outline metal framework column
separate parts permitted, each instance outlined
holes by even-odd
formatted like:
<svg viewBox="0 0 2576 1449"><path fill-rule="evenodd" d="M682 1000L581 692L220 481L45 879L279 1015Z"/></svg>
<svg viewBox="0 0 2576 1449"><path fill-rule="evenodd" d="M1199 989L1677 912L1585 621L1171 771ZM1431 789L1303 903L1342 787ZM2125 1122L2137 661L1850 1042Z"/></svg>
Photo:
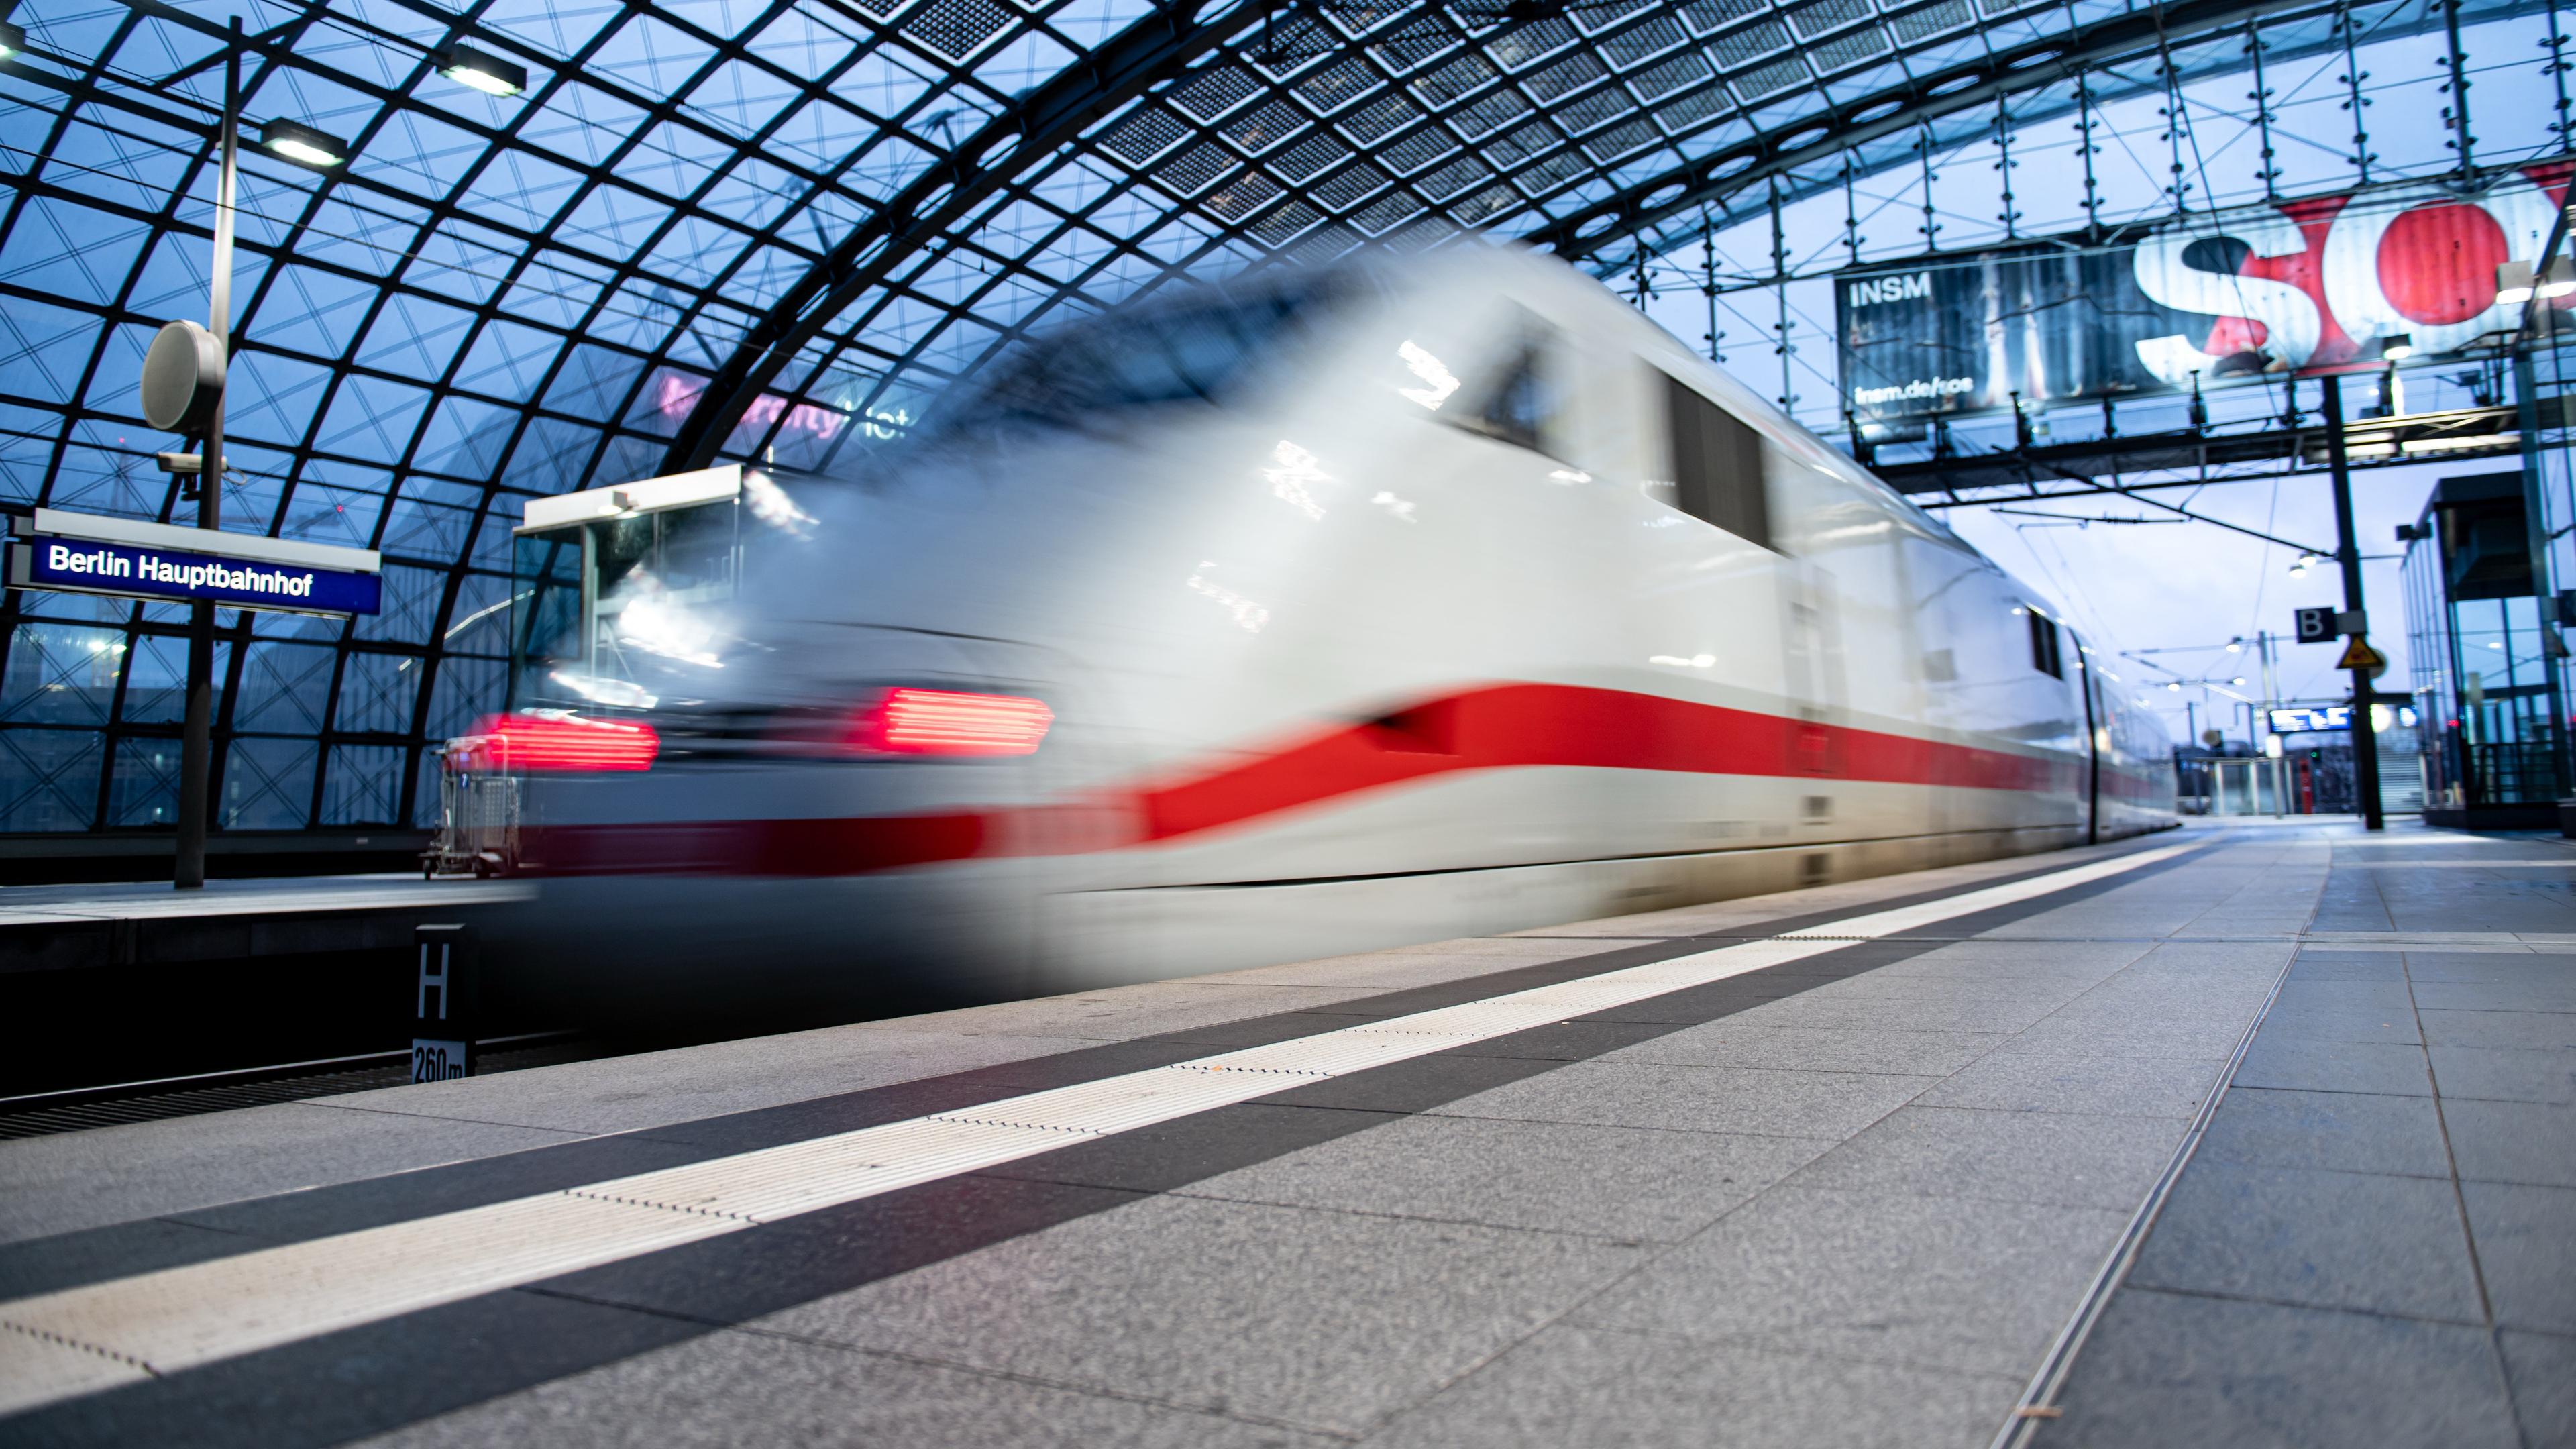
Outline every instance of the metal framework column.
<svg viewBox="0 0 2576 1449"><path fill-rule="evenodd" d="M1772 239L1774 289L1777 306L1777 351L1781 361L1782 389L1779 401L1784 412L1794 414L1796 396L1793 384L1793 349L1790 339L1790 319L1786 296L1787 273L1785 238L1778 176L1774 175L1769 182L1769 205Z"/></svg>
<svg viewBox="0 0 2576 1449"><path fill-rule="evenodd" d="M2074 96L2077 118L2074 128L2078 134L2078 151L2082 172L2087 236L2098 238L2102 231L2099 213L2101 202L2095 159L2101 149L2094 141L2095 120L2089 74L2080 70L2076 77Z"/></svg>
<svg viewBox="0 0 2576 1449"><path fill-rule="evenodd" d="M2248 98L2254 102L2254 115L2260 146L2260 168L2258 173L2267 201L2278 201L2277 181L2282 173L2276 163L2276 152L2270 127L2275 117L2268 107L2273 93L2267 82L2259 22L2249 20L2247 27L2247 45L2252 71L2253 89Z"/></svg>
<svg viewBox="0 0 2576 1449"><path fill-rule="evenodd" d="M2459 0L2443 0L2447 68L2450 79L2442 89L2451 96L2451 104L2444 108L2444 119L2454 132L2450 146L2458 152L2460 182L2465 187L2475 185L2474 139L2470 129L2470 116L2467 94L2470 85L2465 66L2465 57L2458 21Z"/></svg>
<svg viewBox="0 0 2576 1449"><path fill-rule="evenodd" d="M2365 111L2371 100L2362 92L2362 82L2368 79L2368 73L2359 69L2353 36L2353 24L2349 0L2340 6L2336 29L2341 39L2345 60L2345 71L2338 79L2346 88L2347 96L2341 107L2352 113L2355 128L2353 137L2354 151L2350 158L2355 166L2358 185L2368 186L2371 180L2370 164L2377 158L2369 148Z"/></svg>
<svg viewBox="0 0 2576 1449"><path fill-rule="evenodd" d="M1723 330L1719 325L1719 307L1713 236L1713 225L1704 208L1702 219L1703 270L1702 286L1707 314L1707 331L1705 335L1712 362L1723 364L1722 344Z"/></svg>
<svg viewBox="0 0 2576 1449"><path fill-rule="evenodd" d="M2546 66L2553 88L2555 118L2549 128L2561 149L2567 148L2570 140L2570 99L2566 81L2569 65L2565 56L2566 37L2560 22L2557 0L2547 4L2548 35L2540 43L2549 56Z"/></svg>
<svg viewBox="0 0 2576 1449"><path fill-rule="evenodd" d="M1998 157L1995 167L1999 174L2001 211L1998 218L2003 224L2007 241L2018 240L2017 223L2023 214L2016 208L2011 174L2018 164L2012 157L2011 145L2013 138L2010 115L2005 97L1997 96L1995 135Z"/></svg>
<svg viewBox="0 0 2576 1449"><path fill-rule="evenodd" d="M2514 350L2512 361L2521 444L2520 455L2522 486L2537 625L2542 641L2540 661L2548 698L2553 796L2565 794L2576 775L2569 761L2568 719L2561 678L2564 655L2556 624L2556 596L2549 564L2550 527L2545 503L2540 454L2537 382L2530 352L2529 339Z"/></svg>

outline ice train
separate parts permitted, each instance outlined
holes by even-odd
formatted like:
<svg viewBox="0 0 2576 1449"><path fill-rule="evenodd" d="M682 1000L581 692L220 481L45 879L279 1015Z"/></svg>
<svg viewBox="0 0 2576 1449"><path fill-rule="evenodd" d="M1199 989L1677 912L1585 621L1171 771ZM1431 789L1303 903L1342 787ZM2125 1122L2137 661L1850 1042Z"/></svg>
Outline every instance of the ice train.
<svg viewBox="0 0 2576 1449"><path fill-rule="evenodd" d="M1571 267L1520 251L1482 247L1255 278L1117 311L1024 346L904 443L875 452L833 487L759 488L737 588L694 595L672 569L636 570L569 626L555 658L530 661L488 747L524 777L519 861L540 892L500 933L514 973L575 991L863 993L894 978L1001 994L1086 988L1515 929L2102 840L2175 823L2167 742L2048 600Z"/></svg>

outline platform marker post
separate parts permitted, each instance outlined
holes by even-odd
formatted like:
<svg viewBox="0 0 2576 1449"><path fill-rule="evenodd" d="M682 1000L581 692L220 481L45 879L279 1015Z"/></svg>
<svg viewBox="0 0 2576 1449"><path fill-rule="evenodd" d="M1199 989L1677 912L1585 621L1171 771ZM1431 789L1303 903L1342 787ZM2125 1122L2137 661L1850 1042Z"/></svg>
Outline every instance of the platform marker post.
<svg viewBox="0 0 2576 1449"><path fill-rule="evenodd" d="M414 928L414 975L412 998L415 1005L411 1052L412 1082L419 1083L471 1076L475 1070L474 1047L478 1028L479 986L472 930L461 924L426 924Z"/></svg>

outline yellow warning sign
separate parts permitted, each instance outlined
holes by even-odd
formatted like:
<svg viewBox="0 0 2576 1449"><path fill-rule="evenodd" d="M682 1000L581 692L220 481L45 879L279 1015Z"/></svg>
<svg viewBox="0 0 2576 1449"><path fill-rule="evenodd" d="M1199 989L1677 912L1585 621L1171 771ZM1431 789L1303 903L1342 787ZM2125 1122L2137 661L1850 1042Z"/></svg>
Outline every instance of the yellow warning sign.
<svg viewBox="0 0 2576 1449"><path fill-rule="evenodd" d="M2335 667L2339 669L2367 669L2375 675L2386 670L2387 659L2368 644L2363 636L2356 635L2351 637L2347 647Z"/></svg>

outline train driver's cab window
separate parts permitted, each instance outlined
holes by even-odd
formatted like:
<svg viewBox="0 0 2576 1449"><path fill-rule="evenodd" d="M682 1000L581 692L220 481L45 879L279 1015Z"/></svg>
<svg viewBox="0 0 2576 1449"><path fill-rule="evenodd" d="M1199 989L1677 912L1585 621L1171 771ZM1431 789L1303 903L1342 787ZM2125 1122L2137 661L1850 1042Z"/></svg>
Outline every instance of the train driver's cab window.
<svg viewBox="0 0 2576 1449"><path fill-rule="evenodd" d="M1765 448L1759 432L1679 379L1665 377L1669 448L1676 492L1674 502L1679 509L1767 550L1774 547L1769 527Z"/></svg>
<svg viewBox="0 0 2576 1449"><path fill-rule="evenodd" d="M2033 668L2058 679L2064 677L2060 628L2055 622L2045 617L2035 608L2025 608L2029 626Z"/></svg>
<svg viewBox="0 0 2576 1449"><path fill-rule="evenodd" d="M1562 390L1549 348L1536 338L1524 338L1489 383L1472 420L1462 420L1471 429L1509 444L1552 457L1561 457L1560 401Z"/></svg>

